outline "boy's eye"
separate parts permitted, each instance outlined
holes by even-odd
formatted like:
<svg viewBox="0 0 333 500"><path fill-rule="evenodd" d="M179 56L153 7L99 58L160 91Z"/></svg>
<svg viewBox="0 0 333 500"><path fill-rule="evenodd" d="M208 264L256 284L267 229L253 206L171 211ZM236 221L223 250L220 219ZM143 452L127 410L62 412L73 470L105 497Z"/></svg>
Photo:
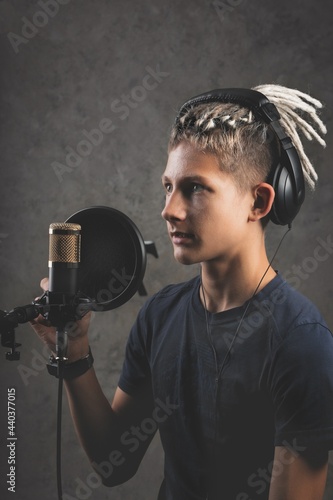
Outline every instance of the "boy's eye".
<svg viewBox="0 0 333 500"><path fill-rule="evenodd" d="M198 193L204 190L205 188L204 186L198 183L192 183L189 187L188 191L190 192L188 193L194 194Z"/></svg>
<svg viewBox="0 0 333 500"><path fill-rule="evenodd" d="M193 184L192 187L192 191L194 192L198 192L204 189L204 187L202 185L198 184Z"/></svg>
<svg viewBox="0 0 333 500"><path fill-rule="evenodd" d="M205 189L203 185L196 183L192 183L183 187L183 191L185 195L185 193L188 195L195 193L197 193ZM171 183L165 183L164 186L166 193L171 193L173 189L173 187Z"/></svg>

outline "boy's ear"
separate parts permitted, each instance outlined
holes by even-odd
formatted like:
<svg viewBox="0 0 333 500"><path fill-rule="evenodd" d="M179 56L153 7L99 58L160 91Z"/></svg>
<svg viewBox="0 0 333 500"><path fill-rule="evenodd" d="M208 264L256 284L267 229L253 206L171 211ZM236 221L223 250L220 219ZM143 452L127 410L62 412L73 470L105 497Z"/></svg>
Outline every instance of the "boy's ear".
<svg viewBox="0 0 333 500"><path fill-rule="evenodd" d="M275 196L275 192L273 187L269 183L262 182L255 187L253 191L254 202L249 215L249 221L255 222L266 216L270 212Z"/></svg>

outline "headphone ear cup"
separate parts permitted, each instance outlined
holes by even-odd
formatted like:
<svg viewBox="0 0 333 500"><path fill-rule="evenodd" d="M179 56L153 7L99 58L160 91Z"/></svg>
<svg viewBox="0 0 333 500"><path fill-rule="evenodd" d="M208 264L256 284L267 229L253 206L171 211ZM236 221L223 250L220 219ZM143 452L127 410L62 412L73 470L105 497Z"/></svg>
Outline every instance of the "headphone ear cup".
<svg viewBox="0 0 333 500"><path fill-rule="evenodd" d="M289 172L287 168L281 164L279 164L274 168L273 178L271 184L273 186L275 193L275 197L270 214L270 218L273 223L280 225L290 224L297 214L300 208L301 204L294 202L297 200L297 196L295 192L294 183L293 183Z"/></svg>

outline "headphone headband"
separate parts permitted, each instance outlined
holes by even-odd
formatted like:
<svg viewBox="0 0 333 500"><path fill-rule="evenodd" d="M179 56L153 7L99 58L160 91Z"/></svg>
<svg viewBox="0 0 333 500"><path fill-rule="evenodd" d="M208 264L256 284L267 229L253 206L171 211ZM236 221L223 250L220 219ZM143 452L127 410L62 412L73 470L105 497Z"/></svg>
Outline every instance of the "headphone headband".
<svg viewBox="0 0 333 500"><path fill-rule="evenodd" d="M247 108L251 109L258 118L264 119L265 122L269 123L280 119L280 115L275 105L269 101L265 95L257 91L251 89L235 88L229 88L225 89L216 89L193 97L183 104L178 114L177 120L184 115L189 108L196 105L215 102L232 103L239 104Z"/></svg>
<svg viewBox="0 0 333 500"><path fill-rule="evenodd" d="M305 194L304 176L300 159L298 154L289 136L287 136L280 122L280 114L275 105L262 93L252 89L236 88L227 88L225 89L215 89L193 97L185 102L181 107L176 118L176 125L179 120L188 110L197 105L217 102L238 104L249 109L255 114L256 118L270 125L281 146L281 154L279 163L269 175L269 181L272 185L275 191L275 198L270 215L271 220L275 223L281 225L290 224L297 214L304 200Z"/></svg>

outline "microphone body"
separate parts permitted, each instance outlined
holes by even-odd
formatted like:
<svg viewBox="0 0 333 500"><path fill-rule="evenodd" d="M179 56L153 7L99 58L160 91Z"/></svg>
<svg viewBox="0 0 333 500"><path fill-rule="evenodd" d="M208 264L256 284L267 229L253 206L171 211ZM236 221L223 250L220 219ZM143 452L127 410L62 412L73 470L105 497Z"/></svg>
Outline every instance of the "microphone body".
<svg viewBox="0 0 333 500"><path fill-rule="evenodd" d="M49 289L47 293L47 302L49 306L48 319L52 325L56 327L56 349L57 359L63 362L66 358L67 345L68 339L67 334L75 319L75 300L78 290L78 277L81 249L81 227L79 224L67 223L51 223L49 229ZM57 369L60 370L60 364Z"/></svg>
<svg viewBox="0 0 333 500"><path fill-rule="evenodd" d="M80 261L81 245L81 227L79 224L67 223L51 223L49 229L49 259L48 263L49 271L49 292L62 295L73 296L77 293L78 277L78 270Z"/></svg>

